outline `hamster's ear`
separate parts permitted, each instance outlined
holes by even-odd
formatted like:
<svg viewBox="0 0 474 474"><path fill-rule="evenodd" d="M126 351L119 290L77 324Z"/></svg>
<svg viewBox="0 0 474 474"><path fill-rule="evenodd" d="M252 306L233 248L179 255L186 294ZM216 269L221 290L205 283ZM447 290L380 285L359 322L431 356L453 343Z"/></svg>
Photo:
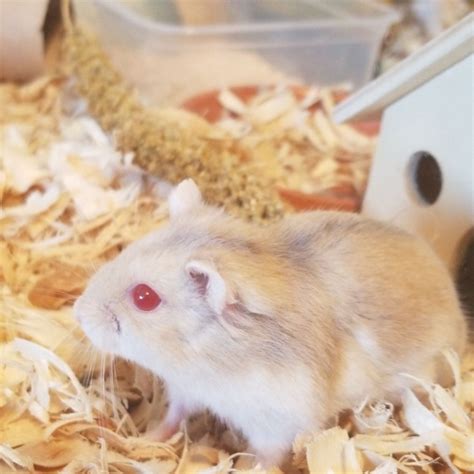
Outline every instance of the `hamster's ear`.
<svg viewBox="0 0 474 474"><path fill-rule="evenodd" d="M202 200L201 194L195 182L191 179L186 179L178 184L169 195L168 199L169 213L171 219L177 216L188 212L203 203Z"/></svg>
<svg viewBox="0 0 474 474"><path fill-rule="evenodd" d="M207 301L209 305L218 315L222 315L226 304L230 303L232 299L229 290L225 281L219 272L212 263L206 261L192 260L186 266L186 271L189 276L198 289L198 290Z"/></svg>

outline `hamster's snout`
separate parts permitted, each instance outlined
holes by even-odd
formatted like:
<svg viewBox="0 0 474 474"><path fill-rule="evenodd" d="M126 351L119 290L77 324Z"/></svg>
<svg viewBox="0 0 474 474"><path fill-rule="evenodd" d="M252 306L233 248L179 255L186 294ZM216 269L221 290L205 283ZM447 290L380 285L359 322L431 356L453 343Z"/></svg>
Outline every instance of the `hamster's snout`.
<svg viewBox="0 0 474 474"><path fill-rule="evenodd" d="M112 352L117 348L118 338L122 335L123 327L120 316L120 312L116 310L113 303L105 302L97 302L88 295L83 295L75 301L73 308L73 315L84 333L99 351Z"/></svg>

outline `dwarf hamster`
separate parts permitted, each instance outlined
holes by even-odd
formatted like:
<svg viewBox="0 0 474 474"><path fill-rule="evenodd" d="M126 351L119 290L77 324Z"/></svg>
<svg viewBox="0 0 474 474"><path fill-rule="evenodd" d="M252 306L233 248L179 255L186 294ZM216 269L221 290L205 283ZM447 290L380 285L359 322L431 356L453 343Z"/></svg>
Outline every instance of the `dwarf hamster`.
<svg viewBox="0 0 474 474"><path fill-rule="evenodd" d="M194 182L186 179L173 190L168 200L170 223L128 246L116 259L99 268L73 309L85 333L98 348L131 360L149 369L164 380L169 398L169 411L154 435L163 440L172 435L186 415L205 408L241 431L263 465L279 464L289 450L296 435L321 430L341 409L350 408L367 397L395 398L412 382L400 373L435 379L442 349L453 348L462 353L466 338L466 326L451 278L441 261L422 240L394 227L353 214L321 211L294 215L264 227L242 222L204 203Z"/></svg>

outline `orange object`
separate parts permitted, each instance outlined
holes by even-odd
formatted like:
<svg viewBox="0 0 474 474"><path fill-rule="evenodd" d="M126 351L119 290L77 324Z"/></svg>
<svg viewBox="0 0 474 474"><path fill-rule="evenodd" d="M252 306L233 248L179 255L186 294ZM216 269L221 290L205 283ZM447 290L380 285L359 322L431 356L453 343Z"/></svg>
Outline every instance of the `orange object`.
<svg viewBox="0 0 474 474"><path fill-rule="evenodd" d="M214 123L222 118L223 108L218 99L220 90L210 90L194 96L182 103L181 107L200 116L209 122ZM248 103L258 92L259 87L254 85L230 87L230 91L245 103ZM353 126L356 130L369 136L377 135L380 129L380 125L379 121L354 122ZM301 85L294 85L289 87L297 100L303 100L309 87ZM340 102L349 94L342 90L334 94L334 98L336 103ZM319 102L310 107L308 110L313 112L321 106Z"/></svg>
<svg viewBox="0 0 474 474"><path fill-rule="evenodd" d="M319 209L322 210L333 210L351 212L357 212L360 208L360 198L356 195L346 195L344 196L329 192L314 194L309 194L294 190L282 188L278 190L282 199L299 211L307 211Z"/></svg>

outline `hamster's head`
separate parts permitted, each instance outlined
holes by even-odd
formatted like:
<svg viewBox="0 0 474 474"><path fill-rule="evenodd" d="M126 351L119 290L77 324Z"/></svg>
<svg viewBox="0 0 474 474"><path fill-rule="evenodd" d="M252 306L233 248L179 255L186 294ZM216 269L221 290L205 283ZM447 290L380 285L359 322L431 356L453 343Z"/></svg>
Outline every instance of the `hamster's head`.
<svg viewBox="0 0 474 474"><path fill-rule="evenodd" d="M214 261L201 251L203 247L209 247L209 236L206 231L208 223L225 217L220 210L203 205L199 190L191 180L186 180L175 188L169 199L170 222L162 228L131 244L115 259L103 265L91 279L85 291L75 303L74 312L84 332L99 349L134 361L160 374L167 370L174 370L211 350L218 350L219 333L226 332L222 318L224 308L231 300L229 288Z"/></svg>

